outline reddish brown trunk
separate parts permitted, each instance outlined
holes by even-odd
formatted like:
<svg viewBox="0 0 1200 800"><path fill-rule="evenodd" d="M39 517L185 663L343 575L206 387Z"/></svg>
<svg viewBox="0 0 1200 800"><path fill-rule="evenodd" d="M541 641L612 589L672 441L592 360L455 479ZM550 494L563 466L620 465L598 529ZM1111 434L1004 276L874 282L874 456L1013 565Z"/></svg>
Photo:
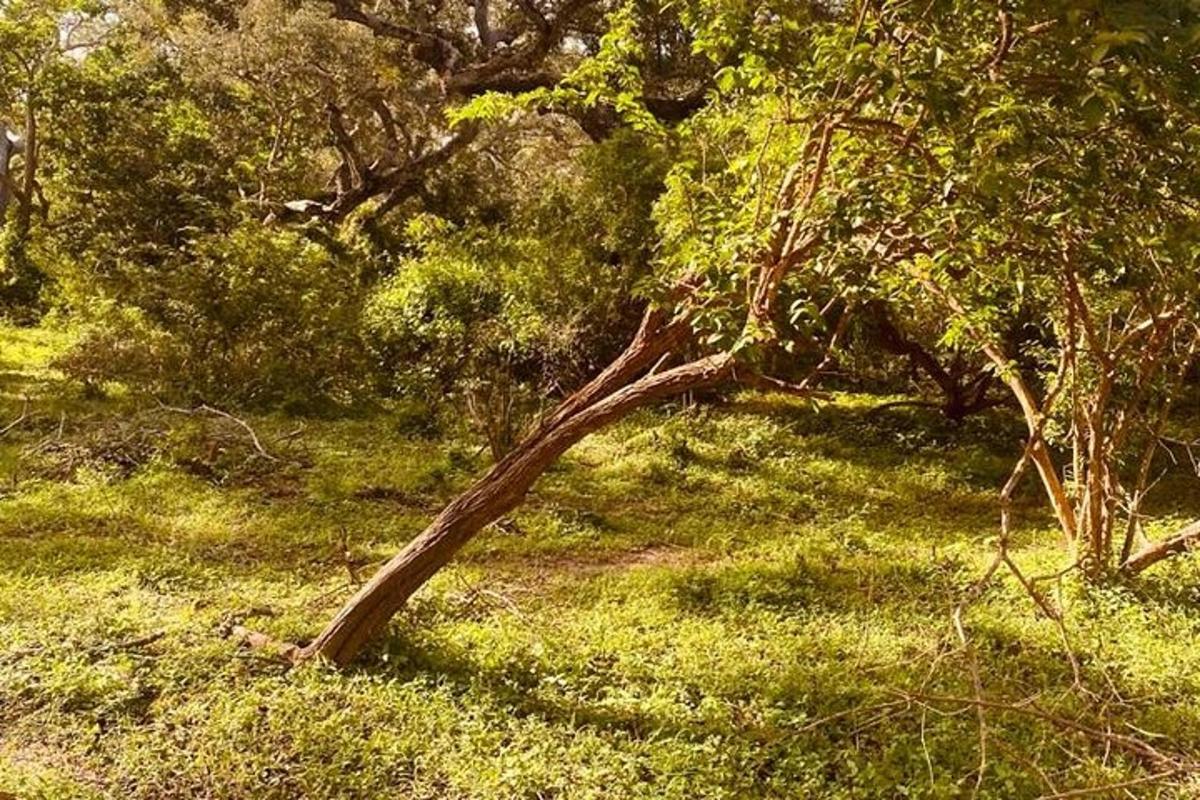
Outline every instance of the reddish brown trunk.
<svg viewBox="0 0 1200 800"><path fill-rule="evenodd" d="M1151 566L1171 556L1184 553L1200 546L1200 521L1196 521L1184 528L1173 536L1159 542L1149 543L1135 553L1121 565L1121 570L1129 575L1136 575Z"/></svg>
<svg viewBox="0 0 1200 800"><path fill-rule="evenodd" d="M301 658L320 656L340 665L347 664L405 603L410 596L451 559L478 532L517 506L538 477L564 452L587 435L653 401L724 381L732 371L733 359L727 353L702 359L655 374L647 375L614 391L605 392L638 368L660 358L664 351L658 339L642 336L648 329L645 325L634 343L621 358L579 393L566 401L547 421L459 497L452 501L416 539L384 566L352 597L315 641L299 652Z"/></svg>
<svg viewBox="0 0 1200 800"><path fill-rule="evenodd" d="M878 344L889 353L905 357L916 371L923 372L941 391L943 398L941 409L948 419L958 421L995 405L986 398L990 380L982 374L970 380L944 367L938 359L918 342L907 335L893 321L887 306L881 302L875 302L868 305L868 312L878 335Z"/></svg>

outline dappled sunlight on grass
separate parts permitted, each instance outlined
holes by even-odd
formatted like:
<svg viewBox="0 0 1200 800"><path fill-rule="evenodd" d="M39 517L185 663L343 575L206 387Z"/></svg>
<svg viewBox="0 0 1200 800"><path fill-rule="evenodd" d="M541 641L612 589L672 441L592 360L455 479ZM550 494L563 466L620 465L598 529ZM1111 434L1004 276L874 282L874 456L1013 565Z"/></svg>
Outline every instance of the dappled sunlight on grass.
<svg viewBox="0 0 1200 800"><path fill-rule="evenodd" d="M958 797L978 758L974 715L897 701L897 692L971 693L967 663L954 635L950 613L984 566L996 527L996 494L1014 455L1008 421L970 422L993 431L980 446L958 447L953 427L872 411L861 398L845 396L817 412L789 399L745 396L723 407L646 412L580 444L537 486L528 503L474 542L413 601L385 638L344 674L313 665L291 672L221 636L241 621L291 641L309 637L366 573L418 531L433 511L486 465L475 447L399 436L388 416L303 423L304 464L246 480L217 483L160 457L126 475L86 471L67 481L18 474L0 501L0 782L30 796L405 797ZM1111 711L1124 724L1169 734L1179 746L1200 746L1200 567L1171 563L1138 588L1098 590L1064 582L1071 641L1088 691L1120 692L1126 704ZM1043 698L1063 713L1087 709L1055 625L1040 617L1012 580L998 582L966 611L965 622L987 667L982 678L989 696ZM1141 775L1140 766L1075 737L1068 752L1046 744L1064 733L1034 719L1003 713L991 722L992 770L981 797L1031 797L1046 789L1028 757L1067 786ZM1049 516L1032 493L1019 502L1015 557L1029 574L1052 573L1066 563ZM254 421L269 442L299 426L275 416Z"/></svg>

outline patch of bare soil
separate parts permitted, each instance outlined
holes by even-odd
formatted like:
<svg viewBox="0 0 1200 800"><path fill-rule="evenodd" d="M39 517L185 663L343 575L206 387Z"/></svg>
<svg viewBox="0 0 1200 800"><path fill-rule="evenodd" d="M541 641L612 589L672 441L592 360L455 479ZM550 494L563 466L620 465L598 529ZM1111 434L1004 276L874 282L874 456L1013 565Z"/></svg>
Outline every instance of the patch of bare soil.
<svg viewBox="0 0 1200 800"><path fill-rule="evenodd" d="M52 771L61 775L69 775L74 781L101 792L107 787L105 782L99 775L80 764L60 749L41 742L20 742L5 738L0 738L0 760L17 767L29 767L33 772L42 771ZM0 786L0 800L17 800L18 796L13 793L14 787Z"/></svg>
<svg viewBox="0 0 1200 800"><path fill-rule="evenodd" d="M691 566L711 559L705 555L693 549L667 544L658 544L622 551L599 551L591 553L569 553L557 556L536 559L534 563L543 570L586 576L608 573L649 566Z"/></svg>

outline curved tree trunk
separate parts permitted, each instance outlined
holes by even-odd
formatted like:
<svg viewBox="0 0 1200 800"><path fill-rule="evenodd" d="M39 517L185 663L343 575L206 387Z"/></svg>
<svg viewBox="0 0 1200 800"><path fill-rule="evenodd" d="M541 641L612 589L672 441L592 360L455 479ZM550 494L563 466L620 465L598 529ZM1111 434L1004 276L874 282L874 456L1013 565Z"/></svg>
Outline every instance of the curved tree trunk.
<svg viewBox="0 0 1200 800"><path fill-rule="evenodd" d="M540 475L571 446L593 432L656 400L717 385L734 377L735 357L727 351L707 356L658 373L658 369L669 356L682 354L692 331L686 312L668 320L662 311L649 310L627 350L583 388L568 398L513 450L442 511L424 531L378 571L353 597L311 644L290 654L294 659L324 658L340 666L349 662L423 584L483 528L517 506ZM779 205L791 213L779 214L772 246L761 267L744 332L760 339L770 335L772 309L779 285L789 270L805 260L823 242L823 231L806 228L804 214L819 191L827 164L833 125L825 123L816 148L807 148L785 178ZM687 277L679 283L679 306L686 309L693 290ZM848 99L852 107L866 100L865 90ZM804 162L812 162L811 170L801 170ZM830 348L840 335L835 331Z"/></svg>
<svg viewBox="0 0 1200 800"><path fill-rule="evenodd" d="M990 377L981 370L968 378L956 370L947 369L936 357L917 341L906 334L892 319L888 307L881 300L867 304L870 322L875 326L878 336L878 343L886 352L906 358L915 372L922 372L937 386L943 397L943 402L928 404L940 409L947 418L956 422L995 406L997 402L990 400L987 396L991 383Z"/></svg>
<svg viewBox="0 0 1200 800"><path fill-rule="evenodd" d="M521 443L450 504L421 533L383 567L350 599L313 643L294 654L299 659L322 657L338 665L347 664L425 582L447 563L477 532L518 506L531 486L558 457L588 434L622 418L638 408L660 399L723 382L733 371L733 357L724 353L703 358L657 373L639 375L676 350L689 327L679 319L664 325L660 312L648 312L635 339L626 351L595 379L565 401Z"/></svg>

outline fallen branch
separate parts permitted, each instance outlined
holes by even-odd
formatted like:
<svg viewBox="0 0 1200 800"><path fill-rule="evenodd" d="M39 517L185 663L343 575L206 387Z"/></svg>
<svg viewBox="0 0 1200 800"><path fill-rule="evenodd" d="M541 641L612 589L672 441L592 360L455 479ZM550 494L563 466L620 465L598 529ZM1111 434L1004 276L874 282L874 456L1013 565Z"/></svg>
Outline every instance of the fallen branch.
<svg viewBox="0 0 1200 800"><path fill-rule="evenodd" d="M95 657L117 652L136 649L153 643L165 637L167 631L159 630L143 636L117 642L105 643L82 649L81 654L91 657ZM51 647L44 645L36 645L22 648L0 655L0 664L7 663L13 663L27 657L50 651Z"/></svg>
<svg viewBox="0 0 1200 800"><path fill-rule="evenodd" d="M160 402L160 406L165 410L192 416L202 413L206 413L226 419L233 422L243 428L247 433L256 451L263 457L272 462L279 462L283 460L268 452L264 447L252 426L244 420L230 413L206 404L202 404L192 409L169 406Z"/></svg>
<svg viewBox="0 0 1200 800"><path fill-rule="evenodd" d="M108 643L91 648L85 651L88 655L95 656L105 655L110 653L136 649L158 641L166 636L166 631L160 630L143 636L118 642Z"/></svg>
<svg viewBox="0 0 1200 800"><path fill-rule="evenodd" d="M807 385L808 381L794 383L755 372L738 372L737 377L738 382L763 391L776 392L809 399L826 400L832 398L828 393L812 389Z"/></svg>

